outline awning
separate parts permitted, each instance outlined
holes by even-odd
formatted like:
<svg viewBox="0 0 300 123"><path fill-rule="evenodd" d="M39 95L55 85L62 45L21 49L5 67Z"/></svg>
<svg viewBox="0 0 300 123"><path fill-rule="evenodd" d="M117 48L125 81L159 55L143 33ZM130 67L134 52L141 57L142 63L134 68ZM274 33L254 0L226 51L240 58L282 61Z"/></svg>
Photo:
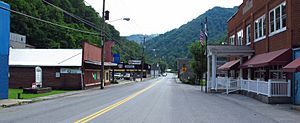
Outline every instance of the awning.
<svg viewBox="0 0 300 123"><path fill-rule="evenodd" d="M235 61L231 61L224 64L217 69L220 70L224 70L224 71L233 69L234 67L238 67L240 60L233 60Z"/></svg>
<svg viewBox="0 0 300 123"><path fill-rule="evenodd" d="M244 68L251 67L260 67L272 65L285 65L291 61L291 50L289 49L281 49L283 50L279 50L271 52L261 54L257 55L256 55L252 58L240 66L240 67Z"/></svg>
<svg viewBox="0 0 300 123"><path fill-rule="evenodd" d="M286 72L296 72L300 71L300 58L298 58L296 59L284 67L283 66L283 71Z"/></svg>

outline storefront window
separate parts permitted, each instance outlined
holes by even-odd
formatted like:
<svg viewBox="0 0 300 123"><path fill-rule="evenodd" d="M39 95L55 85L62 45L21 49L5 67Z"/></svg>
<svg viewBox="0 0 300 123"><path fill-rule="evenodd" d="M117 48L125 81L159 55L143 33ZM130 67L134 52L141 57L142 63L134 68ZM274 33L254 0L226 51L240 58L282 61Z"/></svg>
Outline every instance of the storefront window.
<svg viewBox="0 0 300 123"><path fill-rule="evenodd" d="M270 79L275 80L279 80L280 81L281 80L285 80L286 78L286 74L283 72L282 67L281 65L277 65L275 66L271 66L270 69Z"/></svg>
<svg viewBox="0 0 300 123"><path fill-rule="evenodd" d="M261 68L255 68L254 71L254 79L257 79L264 80L266 71L267 70L263 67L259 67Z"/></svg>

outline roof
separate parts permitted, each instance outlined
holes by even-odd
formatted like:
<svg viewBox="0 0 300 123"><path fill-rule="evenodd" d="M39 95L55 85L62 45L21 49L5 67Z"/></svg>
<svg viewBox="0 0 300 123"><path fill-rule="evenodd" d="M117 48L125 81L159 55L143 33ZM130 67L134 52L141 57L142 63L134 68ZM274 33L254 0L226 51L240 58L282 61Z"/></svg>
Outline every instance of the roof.
<svg viewBox="0 0 300 123"><path fill-rule="evenodd" d="M289 61L290 63L291 54L291 50L289 49L281 49L283 50L279 50L271 52L260 54L255 56L246 62L242 65L240 66L243 67L260 67L272 65L286 65Z"/></svg>
<svg viewBox="0 0 300 123"><path fill-rule="evenodd" d="M231 61L224 64L217 69L220 70L229 70L233 68L231 67L237 66L239 64L240 60L233 60L235 61Z"/></svg>
<svg viewBox="0 0 300 123"><path fill-rule="evenodd" d="M239 46L223 45L208 45L207 47L208 51L208 55L211 56L211 55L224 56L249 56L253 55L254 51L254 50L250 48L252 47L246 46Z"/></svg>
<svg viewBox="0 0 300 123"><path fill-rule="evenodd" d="M12 66L81 66L82 64L82 49L10 49L9 61L9 65Z"/></svg>
<svg viewBox="0 0 300 123"><path fill-rule="evenodd" d="M284 67L283 68L284 71L287 72L299 72L300 70L300 58L298 58L296 59Z"/></svg>

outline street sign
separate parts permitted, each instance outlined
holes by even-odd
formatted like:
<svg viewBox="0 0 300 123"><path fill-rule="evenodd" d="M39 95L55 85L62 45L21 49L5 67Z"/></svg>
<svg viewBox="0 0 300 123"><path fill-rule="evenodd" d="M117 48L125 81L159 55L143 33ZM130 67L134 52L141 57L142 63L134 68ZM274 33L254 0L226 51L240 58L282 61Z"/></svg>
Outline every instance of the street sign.
<svg viewBox="0 0 300 123"><path fill-rule="evenodd" d="M136 67L133 65L125 65L125 68L130 69L132 69Z"/></svg>
<svg viewBox="0 0 300 123"><path fill-rule="evenodd" d="M129 59L128 64L135 65L141 65L142 61L141 63L141 60L130 60Z"/></svg>
<svg viewBox="0 0 300 123"><path fill-rule="evenodd" d="M120 63L120 55L118 54L113 54L114 59L114 63Z"/></svg>
<svg viewBox="0 0 300 123"><path fill-rule="evenodd" d="M186 72L187 71L187 67L184 65L186 64L184 64L181 69L182 72Z"/></svg>

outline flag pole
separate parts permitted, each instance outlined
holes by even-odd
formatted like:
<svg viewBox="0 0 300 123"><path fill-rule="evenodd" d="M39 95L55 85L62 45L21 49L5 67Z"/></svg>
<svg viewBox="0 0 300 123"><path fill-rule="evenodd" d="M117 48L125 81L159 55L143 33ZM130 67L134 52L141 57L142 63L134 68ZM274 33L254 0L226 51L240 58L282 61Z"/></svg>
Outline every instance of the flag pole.
<svg viewBox="0 0 300 123"><path fill-rule="evenodd" d="M207 58L208 54L207 46L208 44L208 36L207 32L208 34L207 30L208 32L207 27L207 16L205 19L205 32L206 30L205 37L206 37L205 50L206 54L205 55L206 59L205 64L207 68L208 64L208 58L207 60L208 56ZM206 84L208 84L207 80L208 82L208 74L207 73L209 68L206 69L205 84L205 93L209 92L208 91L208 85Z"/></svg>

